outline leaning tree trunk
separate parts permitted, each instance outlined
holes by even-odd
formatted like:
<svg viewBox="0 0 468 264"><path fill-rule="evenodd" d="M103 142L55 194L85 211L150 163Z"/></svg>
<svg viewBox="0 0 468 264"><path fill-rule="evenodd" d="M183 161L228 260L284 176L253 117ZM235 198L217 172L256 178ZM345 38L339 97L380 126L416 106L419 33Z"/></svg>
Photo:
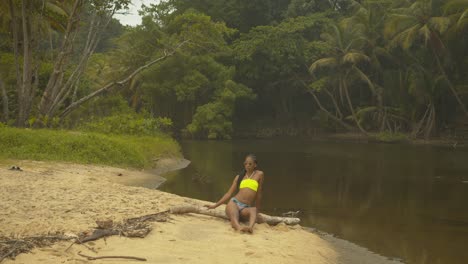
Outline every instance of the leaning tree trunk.
<svg viewBox="0 0 468 264"><path fill-rule="evenodd" d="M427 107L425 112L423 116L419 122L413 127L411 135L411 138L416 138L420 133L421 129L423 125L426 121L426 118L431 108L430 109L430 105L433 103L430 103Z"/></svg>
<svg viewBox="0 0 468 264"><path fill-rule="evenodd" d="M350 131L356 130L351 126L349 125L342 121L342 120L331 113L321 104L318 98L313 91L309 91L309 92L313 97L320 109L322 111L330 118L342 126L346 129Z"/></svg>
<svg viewBox="0 0 468 264"><path fill-rule="evenodd" d="M343 115L340 109L336 100L331 92L329 92L326 88L324 89L327 94L328 94L331 99L334 106L337 114L337 118L341 120L343 119Z"/></svg>
<svg viewBox="0 0 468 264"><path fill-rule="evenodd" d="M461 108L465 115L468 116L468 112L465 105L464 104L458 94L458 93L448 77L445 70L442 65L439 57L434 46L434 44L431 44L431 48L433 52L438 67L445 80L446 80L448 85L458 104ZM434 37L436 38L438 42L442 43L442 42L438 37Z"/></svg>
<svg viewBox="0 0 468 264"><path fill-rule="evenodd" d="M164 55L140 67L135 70L129 75L123 79L119 81L115 82L115 81L109 83L103 87L95 91L88 95L83 97L75 102L72 103L68 106L60 113L59 117L62 118L66 116L76 109L81 105L91 99L107 91L115 86L119 86L121 87L125 85L134 78L137 74L146 69L150 67L154 64L163 60L170 56L172 56L176 51L178 49L186 43L190 41L187 40L180 43L170 52L164 51Z"/></svg>
<svg viewBox="0 0 468 264"><path fill-rule="evenodd" d="M360 124L356 114L353 107L349 94L348 89L346 85L344 80L340 80L343 89L351 112L354 120L356 124L360 131L366 135L369 133L360 125Z"/></svg>
<svg viewBox="0 0 468 264"><path fill-rule="evenodd" d="M342 119L343 115L339 108L338 104L333 96L329 91L325 89L326 92L330 97L332 101L336 111L338 117L334 115L323 106L313 90L308 90L308 92L312 95L314 99L321 111L322 111L330 118L342 126L346 129L350 131L355 130L353 127L345 123ZM308 85L302 80L298 79L306 89L308 89Z"/></svg>
<svg viewBox="0 0 468 264"><path fill-rule="evenodd" d="M431 104L429 116L427 120L427 123L425 129L424 138L425 140L429 140L433 130L434 130L436 118L436 113L435 109L434 104Z"/></svg>

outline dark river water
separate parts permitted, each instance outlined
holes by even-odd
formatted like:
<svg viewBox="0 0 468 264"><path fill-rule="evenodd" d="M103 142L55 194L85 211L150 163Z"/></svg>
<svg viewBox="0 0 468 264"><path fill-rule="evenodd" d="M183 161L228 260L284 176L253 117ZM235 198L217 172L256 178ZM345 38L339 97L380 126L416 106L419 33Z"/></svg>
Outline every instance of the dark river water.
<svg viewBox="0 0 468 264"><path fill-rule="evenodd" d="M457 264L468 263L468 149L460 149L422 146L320 142L290 139L276 140L191 141L181 142L185 157L193 162L185 169L164 175L168 180L159 189L181 195L215 202L227 191L234 177L241 168L245 154L255 153L259 161L259 166L265 173L263 208L264 213L279 215L288 211L299 211L303 226L313 227L365 247L384 256L400 259L409 264Z"/></svg>

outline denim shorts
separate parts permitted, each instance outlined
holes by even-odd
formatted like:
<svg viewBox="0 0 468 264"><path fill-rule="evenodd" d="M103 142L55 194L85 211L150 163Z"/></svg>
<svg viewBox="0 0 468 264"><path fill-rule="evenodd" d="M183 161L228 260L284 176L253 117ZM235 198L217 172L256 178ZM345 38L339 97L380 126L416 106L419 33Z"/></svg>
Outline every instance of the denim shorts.
<svg viewBox="0 0 468 264"><path fill-rule="evenodd" d="M240 202L239 200L234 197L231 199L239 208L239 212L246 208L249 208L250 206L250 205Z"/></svg>

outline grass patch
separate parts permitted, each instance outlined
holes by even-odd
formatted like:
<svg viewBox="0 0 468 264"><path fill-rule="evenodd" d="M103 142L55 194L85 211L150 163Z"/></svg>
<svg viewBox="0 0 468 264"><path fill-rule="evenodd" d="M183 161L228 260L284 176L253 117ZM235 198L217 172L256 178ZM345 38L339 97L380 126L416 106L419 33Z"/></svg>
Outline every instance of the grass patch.
<svg viewBox="0 0 468 264"><path fill-rule="evenodd" d="M180 151L180 147L176 141L167 135L162 134L154 136L107 135L98 133L40 129L39 130L23 129L0 126L0 158L15 159L62 161L81 163L103 164L121 167L129 167L142 168L152 166L154 157L167 156L177 157L181 156Z"/></svg>
<svg viewBox="0 0 468 264"><path fill-rule="evenodd" d="M374 137L377 141L389 143L398 143L409 142L409 139L407 135L401 133L381 132L377 134Z"/></svg>

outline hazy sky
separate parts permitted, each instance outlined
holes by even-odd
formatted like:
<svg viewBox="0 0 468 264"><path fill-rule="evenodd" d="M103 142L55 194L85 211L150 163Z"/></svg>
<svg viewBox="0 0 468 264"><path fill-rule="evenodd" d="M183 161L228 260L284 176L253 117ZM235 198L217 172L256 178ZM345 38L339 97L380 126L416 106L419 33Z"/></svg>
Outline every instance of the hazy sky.
<svg viewBox="0 0 468 264"><path fill-rule="evenodd" d="M159 0L132 0L132 4L129 7L128 14L120 14L113 16L117 19L123 24L125 25L129 25L134 26L140 24L141 20L141 18L138 14L138 10L139 10L142 4L148 5L152 3L154 4L159 2Z"/></svg>

